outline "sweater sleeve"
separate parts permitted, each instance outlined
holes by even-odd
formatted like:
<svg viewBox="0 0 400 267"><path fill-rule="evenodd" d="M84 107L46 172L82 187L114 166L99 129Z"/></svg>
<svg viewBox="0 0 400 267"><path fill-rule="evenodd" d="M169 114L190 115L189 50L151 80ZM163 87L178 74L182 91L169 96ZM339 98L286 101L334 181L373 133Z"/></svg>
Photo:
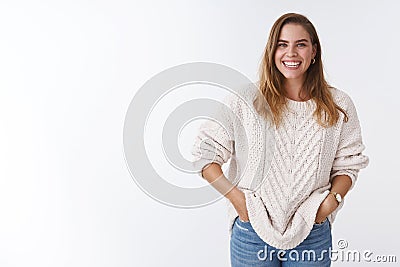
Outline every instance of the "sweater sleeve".
<svg viewBox="0 0 400 267"><path fill-rule="evenodd" d="M227 105L221 103L214 114L214 117L209 119L201 125L195 138L191 152L194 157L193 160L194 170L202 177L202 172L203 168L212 163L216 163L222 166L225 163L230 159L234 152L234 129L233 131L234 115L232 109L232 103L231 98L226 98L228 101Z"/></svg>
<svg viewBox="0 0 400 267"><path fill-rule="evenodd" d="M360 122L358 118L356 109L350 97L346 96L345 98L347 106L346 110L348 117L348 121L342 123L339 142L332 168L330 176L330 180L339 175L348 175L352 181L351 189L353 188L358 176L359 170L366 167L369 162L369 158L361 153L366 149L362 141Z"/></svg>

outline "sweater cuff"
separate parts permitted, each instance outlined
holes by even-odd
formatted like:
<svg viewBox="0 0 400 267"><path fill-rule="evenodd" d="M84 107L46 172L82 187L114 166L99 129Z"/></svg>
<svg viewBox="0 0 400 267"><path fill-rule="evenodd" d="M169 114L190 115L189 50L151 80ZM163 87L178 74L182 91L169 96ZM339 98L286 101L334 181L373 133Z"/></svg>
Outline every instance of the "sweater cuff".
<svg viewBox="0 0 400 267"><path fill-rule="evenodd" d="M212 163L216 163L218 164L222 167L223 162L216 159L208 160L210 159L204 159L202 158L194 162L193 163L194 169L197 174L204 179L204 178L202 174L203 170L208 167L208 165Z"/></svg>

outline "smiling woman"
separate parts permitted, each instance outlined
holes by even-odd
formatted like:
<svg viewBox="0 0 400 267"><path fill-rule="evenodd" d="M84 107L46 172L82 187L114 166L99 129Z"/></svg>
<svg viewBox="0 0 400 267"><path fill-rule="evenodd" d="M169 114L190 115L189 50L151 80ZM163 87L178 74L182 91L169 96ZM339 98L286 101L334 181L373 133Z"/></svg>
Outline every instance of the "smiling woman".
<svg viewBox="0 0 400 267"><path fill-rule="evenodd" d="M321 55L321 47L315 28L307 18L299 14L290 13L282 16L275 22L271 30L260 68L260 78L255 90L246 89L246 104L233 101L230 107L236 116L227 113L221 123L228 132L222 131L219 125L211 123L202 127L194 147L194 155L201 160L201 175L222 193L218 185L231 183L232 190L225 194L227 199L230 228L231 266L330 266L331 262L327 253L332 247L331 226L338 212L342 207L345 195L354 186L359 170L367 166L369 158L361 153L365 148L362 141L360 125L355 107L349 96L341 90L329 86L324 77ZM300 259L283 258L280 252L290 254L313 250L314 258ZM228 180L224 176L220 167L232 157ZM273 257L258 257L260 252L267 250L281 251ZM254 125L261 125L265 132L261 134L254 130ZM258 169L256 163L261 162L262 167Z"/></svg>

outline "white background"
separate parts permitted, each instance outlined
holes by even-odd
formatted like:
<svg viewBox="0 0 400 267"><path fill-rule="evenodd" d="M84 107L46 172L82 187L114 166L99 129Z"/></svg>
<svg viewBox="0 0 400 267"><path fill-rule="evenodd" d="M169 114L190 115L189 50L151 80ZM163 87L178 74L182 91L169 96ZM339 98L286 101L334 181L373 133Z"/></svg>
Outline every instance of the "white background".
<svg viewBox="0 0 400 267"><path fill-rule="evenodd" d="M399 189L398 161L400 149L398 139L399 62L398 11L400 7L397 1L147 1L0 1L0 267L19 266L229 266L229 240L224 200L199 209L178 209L163 205L144 194L133 181L125 164L122 143L122 132L126 110L136 91L152 76L170 67L183 63L201 61L220 63L240 71L255 81L260 60L272 23L283 13L295 11L307 15L317 28L323 46L323 58L329 82L348 93L355 102L361 122L366 153L370 158L370 166L361 172L356 187L350 192L333 228L334 243L341 238L347 239L350 250L372 250L375 254L400 256L398 217ZM335 263L334 266L354 266L356 263Z"/></svg>

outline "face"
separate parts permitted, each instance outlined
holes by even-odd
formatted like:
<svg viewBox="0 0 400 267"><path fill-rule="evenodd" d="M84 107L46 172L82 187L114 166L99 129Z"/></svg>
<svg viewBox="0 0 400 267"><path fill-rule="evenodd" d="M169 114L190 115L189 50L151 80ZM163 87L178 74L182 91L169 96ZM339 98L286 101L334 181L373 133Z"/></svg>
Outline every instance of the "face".
<svg viewBox="0 0 400 267"><path fill-rule="evenodd" d="M301 82L305 79L305 74L311 63L311 60L316 56L316 47L312 45L310 36L303 26L296 24L287 24L282 27L279 38L275 54L275 63L278 69L286 79L292 79Z"/></svg>

